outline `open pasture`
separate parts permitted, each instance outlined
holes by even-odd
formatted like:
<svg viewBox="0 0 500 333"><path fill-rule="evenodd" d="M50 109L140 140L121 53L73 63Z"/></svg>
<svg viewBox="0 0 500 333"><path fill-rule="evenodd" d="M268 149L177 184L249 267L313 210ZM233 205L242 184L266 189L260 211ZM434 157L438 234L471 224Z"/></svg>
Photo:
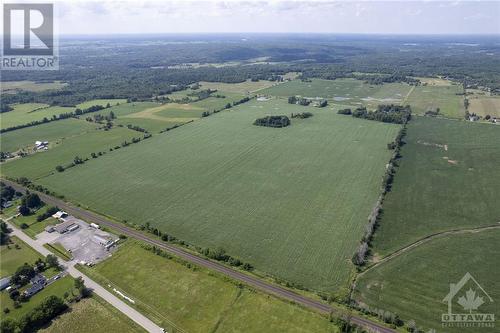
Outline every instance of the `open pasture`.
<svg viewBox="0 0 500 333"><path fill-rule="evenodd" d="M21 81L7 81L0 83L0 89L1 93L16 93L20 91L25 91L38 92L48 90L55 90L60 89L68 85L60 81L48 82Z"/></svg>
<svg viewBox="0 0 500 333"><path fill-rule="evenodd" d="M12 105L13 109L14 110L0 114L1 124L1 128L3 129L15 126L29 123L33 121L40 121L45 118L50 118L54 115L58 115L62 113L72 112L76 109L69 107L49 106L45 104L37 103L26 103L24 104L18 104Z"/></svg>
<svg viewBox="0 0 500 333"><path fill-rule="evenodd" d="M118 104L121 104L126 103L127 99L95 99L93 100L86 101L84 102L76 105L76 108L83 109L81 110L86 109L92 106L99 105L103 106L104 108L109 102L110 106L114 106Z"/></svg>
<svg viewBox="0 0 500 333"><path fill-rule="evenodd" d="M463 88L459 85L441 86L443 85L428 86L416 86L412 91L405 103L410 105L414 114L418 114L423 115L426 111L440 109L440 115L451 118L458 118L462 119L465 115L464 100L463 92Z"/></svg>
<svg viewBox="0 0 500 333"><path fill-rule="evenodd" d="M87 122L83 120L70 118L68 119L62 120L16 130L0 134L0 150L4 152L14 152L23 149L26 151L31 151L35 145L35 141L48 141L50 147L60 140L82 134L82 133L95 130L97 126L96 124Z"/></svg>
<svg viewBox="0 0 500 333"><path fill-rule="evenodd" d="M347 78L345 79L327 80L317 79L313 79L308 82L297 80L286 82L261 91L259 93L280 97L299 96L310 98L323 98L328 99L333 103L347 104L355 106L364 105L370 108L374 108L379 104L399 104L406 96L412 87L408 85L400 83L392 83L380 85L373 85L367 84L360 80Z"/></svg>
<svg viewBox="0 0 500 333"><path fill-rule="evenodd" d="M485 332L489 333L498 332L498 328L469 328L455 327L449 328L441 326L441 314L447 313L447 303L441 301L450 292L450 283L458 283L468 271L474 277L495 302L491 303L475 284L467 284L459 292L453 302L453 313L468 313L456 301L470 288L477 291L476 296L482 297L485 303L471 313L493 313L497 319L500 315L500 307L497 301L500 297L500 266L494 263L500 240L500 229L477 232L451 235L431 241L378 266L369 271L358 280L354 295L355 299L374 308L398 313L406 321L413 320L426 332L433 327L439 332L453 333L474 332Z"/></svg>
<svg viewBox="0 0 500 333"><path fill-rule="evenodd" d="M254 81L249 80L239 83L231 83L213 82L209 82L201 81L200 84L202 89L215 89L221 92L236 93L246 95L257 92L263 89L276 85L276 82L264 80Z"/></svg>
<svg viewBox="0 0 500 333"><path fill-rule="evenodd" d="M142 133L123 128L118 127L107 131L101 130L95 130L79 135L66 138L61 140L53 147L47 151L43 151L18 159L7 162L2 165L1 174L13 178L26 177L32 180L56 172L54 168L58 165L64 166L73 162L74 158L78 156L83 159L90 158L91 153L103 152L110 153L109 149L121 144L125 139L129 142L135 137L142 137ZM94 160L87 162L90 164ZM83 167L81 165L74 168Z"/></svg>
<svg viewBox="0 0 500 333"><path fill-rule="evenodd" d="M86 298L78 302L71 305L71 309L66 312L51 322L49 326L38 331L41 333L65 333L69 332L76 333L100 333L119 332L123 333L140 332L145 332L143 329L119 311L98 296L94 295L90 298Z"/></svg>
<svg viewBox="0 0 500 333"><path fill-rule="evenodd" d="M142 248L139 242L127 241L113 256L92 268L82 267L83 271L104 286L110 285L134 300L138 310L148 314L150 318L168 331L185 332L268 332L280 331L293 332L337 332L334 327L326 318L297 306L260 293L241 288L225 279L202 268L190 268L173 260L164 258ZM173 330L173 325L179 329Z"/></svg>
<svg viewBox="0 0 500 333"><path fill-rule="evenodd" d="M230 254L252 264L259 269L318 290L337 291L345 286L353 271L350 259L364 230L367 217L377 199L386 164L391 154L386 145L393 140L400 127L395 125L369 121L338 115L333 110L291 105L282 99L264 102L252 101L161 135L156 135L144 142L107 155L83 166L75 168L40 179L40 183L74 201L121 220L139 224L149 223L165 232L196 245L214 248L221 246ZM290 127L280 129L253 126L255 118L271 114L289 114L310 111L315 115L307 119L293 119Z"/></svg>
<svg viewBox="0 0 500 333"><path fill-rule="evenodd" d="M494 224L500 222L500 205L498 205L498 195L500 188L500 134L498 127L494 125L425 117L413 117L408 126L408 133L401 153L403 157L394 179L392 191L386 196L383 216L374 238L374 251L380 255L385 255L431 234L453 229L470 228Z"/></svg>
<svg viewBox="0 0 500 333"><path fill-rule="evenodd" d="M470 105L468 109L470 113L474 113L480 116L484 116L488 115L499 118L500 116L500 96L494 96L476 95L476 94L468 97Z"/></svg>

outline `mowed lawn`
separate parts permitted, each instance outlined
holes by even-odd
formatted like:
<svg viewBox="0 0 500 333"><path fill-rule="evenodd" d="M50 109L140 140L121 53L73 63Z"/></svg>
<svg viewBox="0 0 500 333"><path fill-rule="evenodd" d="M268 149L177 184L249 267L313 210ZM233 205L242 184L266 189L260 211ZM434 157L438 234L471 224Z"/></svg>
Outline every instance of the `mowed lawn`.
<svg viewBox="0 0 500 333"><path fill-rule="evenodd" d="M41 121L45 118L49 119L54 115L58 115L64 113L68 113L73 111L76 109L74 107L70 107L50 106L46 104L36 103L26 103L24 104L18 104L12 105L13 110L8 112L2 113L0 116L0 128L3 129L19 125L23 125L29 123L33 121Z"/></svg>
<svg viewBox="0 0 500 333"><path fill-rule="evenodd" d="M87 122L79 119L70 118L68 119L62 120L16 130L0 134L0 150L4 152L14 152L21 149L25 149L28 151L32 151L35 145L35 141L48 141L51 146L55 145L55 141L81 134L90 131L97 129L97 124Z"/></svg>
<svg viewBox="0 0 500 333"><path fill-rule="evenodd" d="M405 103L410 105L414 114L418 114L423 115L426 111L431 110L440 109L440 114L446 117L463 119L465 114L464 101L463 91L462 87L458 85L443 86L439 86L418 86L414 88Z"/></svg>
<svg viewBox="0 0 500 333"><path fill-rule="evenodd" d="M297 306L246 288L241 288L218 275L201 268L188 267L176 261L156 255L142 247L140 243L128 240L112 257L92 268L81 268L84 272L104 286L111 285L110 289L115 288L135 301L135 307L168 331L185 332L276 332L280 331L293 332L336 332L336 328L326 318Z"/></svg>
<svg viewBox="0 0 500 333"><path fill-rule="evenodd" d="M285 97L298 95L303 97L316 98L316 97L329 99L333 102L356 106L362 104L370 108L375 108L379 104L399 104L406 96L412 87L402 83L392 83L380 85L370 85L361 80L346 78L333 80L312 79L310 82L304 82L300 80L295 80L283 83L261 91L259 93L275 96Z"/></svg>
<svg viewBox="0 0 500 333"><path fill-rule="evenodd" d="M500 315L500 307L498 303L500 296L500 267L497 263L498 247L500 240L500 229L472 233L451 235L431 241L369 271L359 279L354 295L355 299L365 303L374 308L398 313L406 321L415 320L418 326L424 328L425 333L432 327L438 332L460 333L467 332L483 332L488 333L498 332L498 328L465 328L461 327L449 328L441 327L441 314L447 313L447 303L442 300L449 292L451 283L458 283L468 271L489 295L494 300L492 304L474 283L467 283L459 292L453 300L452 309L454 313L469 313L457 303L458 298L464 295L469 288L476 291L476 296L482 297L484 302L475 313L493 313L496 320Z"/></svg>
<svg viewBox="0 0 500 333"><path fill-rule="evenodd" d="M362 235L368 215L377 199L386 164L391 154L387 147L399 130L399 126L338 115L331 110L291 105L282 100L259 102L255 100L203 119L99 158L91 163L40 179L40 183L76 202L116 218L138 224L149 223L163 231L196 245L210 248L223 247L230 254L252 264L258 269L317 290L338 291L345 287L353 271L350 259ZM315 113L311 118L292 121L292 126L281 129L253 126L254 119L269 114L287 114L307 111Z"/></svg>
<svg viewBox="0 0 500 333"><path fill-rule="evenodd" d="M14 274L18 267L25 263L34 264L37 259L42 258L37 252L17 237L13 236L14 237L10 237L11 242L7 245L0 245L0 254L1 258L0 265L0 278L2 278ZM18 248L15 248L17 244Z"/></svg>
<svg viewBox="0 0 500 333"><path fill-rule="evenodd" d="M38 331L42 333L65 333L69 332L76 333L100 333L121 332L125 333L134 332L145 332L145 330L98 296L94 295L90 298L87 298L72 304L69 310L51 322L49 326Z"/></svg>
<svg viewBox="0 0 500 333"><path fill-rule="evenodd" d="M415 117L409 122L406 144L402 149L402 158L394 180L393 189L386 197L383 216L374 238L374 252L383 256L431 234L454 229L471 228L499 223L500 219L500 206L498 202L500 190L500 130L496 125L473 123L462 121L420 117Z"/></svg>
<svg viewBox="0 0 500 333"><path fill-rule="evenodd" d="M56 172L54 168L58 165L65 166L73 162L74 158L78 156L83 159L90 158L91 154L101 152L110 153L109 149L121 144L125 139L129 142L135 137L142 137L142 133L123 128L117 127L107 131L101 130L96 130L67 138L59 141L56 145L48 150L35 153L26 157L10 161L2 165L1 174L13 178L26 177L32 180ZM74 167L77 168L83 166L81 165ZM94 160L85 163L92 163Z"/></svg>

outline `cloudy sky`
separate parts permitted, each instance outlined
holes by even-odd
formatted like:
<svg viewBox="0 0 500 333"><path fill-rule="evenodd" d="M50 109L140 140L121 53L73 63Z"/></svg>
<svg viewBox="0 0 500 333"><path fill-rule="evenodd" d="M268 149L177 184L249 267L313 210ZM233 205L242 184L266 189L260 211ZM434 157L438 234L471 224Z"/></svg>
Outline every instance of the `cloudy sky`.
<svg viewBox="0 0 500 333"><path fill-rule="evenodd" d="M305 33L310 32L327 33L430 34L500 34L500 1L303 1L123 1L103 0L94 2L90 0L56 2L60 34L168 33L221 32L294 32Z"/></svg>

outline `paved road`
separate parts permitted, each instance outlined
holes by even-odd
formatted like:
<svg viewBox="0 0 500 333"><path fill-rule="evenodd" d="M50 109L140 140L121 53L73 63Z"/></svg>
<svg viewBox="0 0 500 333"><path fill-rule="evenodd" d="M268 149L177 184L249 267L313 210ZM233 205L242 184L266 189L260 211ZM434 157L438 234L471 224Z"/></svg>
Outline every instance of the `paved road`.
<svg viewBox="0 0 500 333"><path fill-rule="evenodd" d="M76 277L82 277L86 286L99 296L101 297L132 320L149 332L157 333L162 332L161 327L157 325L146 317L128 305L123 301L105 289L97 283L79 271L74 266L75 262L63 262L59 260L60 262L71 276ZM11 234L19 238L40 253L45 256L52 253L44 247L42 243L32 239L23 232L15 227L11 223L7 222L9 228L13 230Z"/></svg>
<svg viewBox="0 0 500 333"><path fill-rule="evenodd" d="M245 283L257 289L300 304L324 313L331 313L340 314L339 310L333 308L327 304L322 302L296 293L253 276L234 270L223 265L195 255L175 246L166 243L151 236L145 235L132 228L120 223L111 221L102 216L79 207L74 206L64 201L45 194L30 190L32 192L38 193L41 199L48 204L57 206L67 212L88 222L92 222L118 230L123 234L129 237L135 238L150 244L161 248L185 260L218 272L234 279ZM374 321L359 316L353 315L350 320L356 324L368 328L374 332L387 333L395 333L396 331ZM24 192L25 188L16 183L5 180L1 180L7 184L12 186L18 191Z"/></svg>

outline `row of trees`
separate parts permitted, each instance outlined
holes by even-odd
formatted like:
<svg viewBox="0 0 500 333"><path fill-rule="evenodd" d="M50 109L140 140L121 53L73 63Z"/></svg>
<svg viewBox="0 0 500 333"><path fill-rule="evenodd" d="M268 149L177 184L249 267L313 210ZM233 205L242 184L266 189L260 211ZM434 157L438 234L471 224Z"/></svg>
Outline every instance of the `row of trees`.
<svg viewBox="0 0 500 333"><path fill-rule="evenodd" d="M381 188L381 192L377 201L368 217L368 223L365 228L365 232L357 249L352 258L352 263L360 268L366 264L366 261L370 251L370 244L377 226L383 206L383 204L386 194L391 190L394 177L396 171L397 159L401 158L400 150L404 143L404 139L407 130L405 124L398 133L394 141L388 144L388 148L394 150L392 157L386 168L386 171L384 175Z"/></svg>
<svg viewBox="0 0 500 333"><path fill-rule="evenodd" d="M74 109L76 110L72 112L62 113L58 115L54 115L50 118L44 117L42 120L34 121L24 124L9 127L0 129L0 133L3 133L11 131L28 127L36 126L42 124L51 122L70 118L82 115L88 113L99 111L105 108L100 105L95 105L83 110L79 109ZM108 107L110 107L108 102Z"/></svg>

